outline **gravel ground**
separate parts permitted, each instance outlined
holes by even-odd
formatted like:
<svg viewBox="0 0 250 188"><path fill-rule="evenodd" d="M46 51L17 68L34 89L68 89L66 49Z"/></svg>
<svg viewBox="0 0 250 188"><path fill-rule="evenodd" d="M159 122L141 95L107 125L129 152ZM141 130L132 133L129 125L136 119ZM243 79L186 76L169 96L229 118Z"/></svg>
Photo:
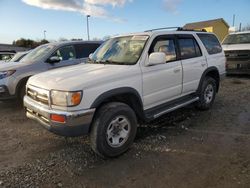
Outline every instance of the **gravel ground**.
<svg viewBox="0 0 250 188"><path fill-rule="evenodd" d="M70 138L59 137L45 130L41 126L25 117L23 109L14 102L0 102L0 187L109 187L143 187L198 188L214 187L212 188L249 187L250 183L250 78L229 77L223 81L221 89L211 110L203 112L197 111L192 105L160 118L148 125L143 125L139 128L135 142L131 149L126 153L118 158L110 160L103 160L92 152L88 137Z"/></svg>

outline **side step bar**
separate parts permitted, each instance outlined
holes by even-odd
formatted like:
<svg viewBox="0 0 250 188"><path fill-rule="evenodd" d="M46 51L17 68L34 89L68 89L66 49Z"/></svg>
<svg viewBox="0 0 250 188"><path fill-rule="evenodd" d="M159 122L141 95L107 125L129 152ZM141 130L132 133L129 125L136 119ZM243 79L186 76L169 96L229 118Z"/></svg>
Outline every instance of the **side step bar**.
<svg viewBox="0 0 250 188"><path fill-rule="evenodd" d="M178 104L169 108L165 110L160 112L160 113L155 114L153 117L156 118L160 117L160 116L173 111L180 108L188 105L199 100L199 97L195 97L197 98L194 98L190 100L183 102L185 103Z"/></svg>

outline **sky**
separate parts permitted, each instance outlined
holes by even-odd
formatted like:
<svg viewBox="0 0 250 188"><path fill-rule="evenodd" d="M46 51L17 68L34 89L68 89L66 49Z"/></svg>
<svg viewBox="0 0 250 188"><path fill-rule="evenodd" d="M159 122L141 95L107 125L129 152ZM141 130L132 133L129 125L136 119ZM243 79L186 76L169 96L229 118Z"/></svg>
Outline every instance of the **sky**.
<svg viewBox="0 0 250 188"><path fill-rule="evenodd" d="M219 18L223 18L231 27L233 22L233 16L235 13L235 26L239 26L241 22L243 27L250 24L250 0L160 0L0 0L0 16L1 20L0 31L0 43L5 43L9 44L18 39L23 38L35 40L43 40L45 31L47 41L53 41L63 39L70 39L74 38L87 40L87 20L86 15L90 15L89 20L89 25L90 39L103 38L109 36L134 32L139 32L150 29L156 28L176 26L182 26L187 23L200 21Z"/></svg>

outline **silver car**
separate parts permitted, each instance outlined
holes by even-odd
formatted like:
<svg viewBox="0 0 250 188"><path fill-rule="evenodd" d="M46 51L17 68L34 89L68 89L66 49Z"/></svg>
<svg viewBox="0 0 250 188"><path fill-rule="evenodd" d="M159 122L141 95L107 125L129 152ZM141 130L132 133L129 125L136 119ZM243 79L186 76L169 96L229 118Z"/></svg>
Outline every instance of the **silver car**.
<svg viewBox="0 0 250 188"><path fill-rule="evenodd" d="M68 42L47 43L49 44L42 45L36 48L29 53L18 62L0 63L0 100L12 99L13 98L18 98L22 99L25 93L25 86L27 81L29 77L34 75L38 73L53 69L77 64L86 62L88 55L92 53L99 47L102 42L100 41L66 41Z"/></svg>

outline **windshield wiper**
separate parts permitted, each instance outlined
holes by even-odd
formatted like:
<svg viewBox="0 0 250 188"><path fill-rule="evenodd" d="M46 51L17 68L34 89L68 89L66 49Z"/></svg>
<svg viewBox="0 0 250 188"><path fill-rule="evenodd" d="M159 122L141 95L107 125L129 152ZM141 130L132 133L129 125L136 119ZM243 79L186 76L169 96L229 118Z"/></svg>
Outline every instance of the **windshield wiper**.
<svg viewBox="0 0 250 188"><path fill-rule="evenodd" d="M87 61L87 63L94 64L100 63L94 60L89 58Z"/></svg>
<svg viewBox="0 0 250 188"><path fill-rule="evenodd" d="M114 61L108 60L100 60L95 62L98 62L96 63L105 64L117 64L119 63Z"/></svg>

